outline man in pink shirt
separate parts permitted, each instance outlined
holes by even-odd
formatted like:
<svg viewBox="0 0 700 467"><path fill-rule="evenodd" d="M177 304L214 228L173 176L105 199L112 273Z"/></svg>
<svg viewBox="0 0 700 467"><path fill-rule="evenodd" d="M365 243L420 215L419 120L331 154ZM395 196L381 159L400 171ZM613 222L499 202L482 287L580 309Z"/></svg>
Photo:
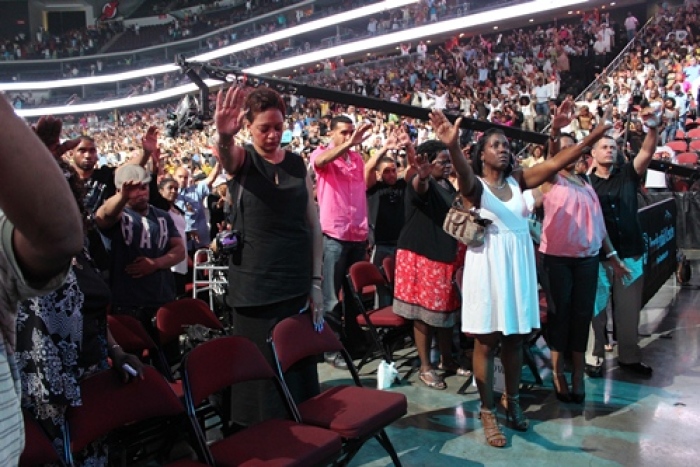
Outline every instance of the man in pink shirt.
<svg viewBox="0 0 700 467"><path fill-rule="evenodd" d="M350 149L359 145L370 136L372 124L362 124L356 130L351 119L346 116L337 116L330 120L330 145L321 146L311 154L311 162L316 173L317 187L317 198L320 210L320 221L324 237L323 282L324 316L326 320L336 333L340 333L342 320L338 297L339 292L348 269L352 264L366 257L368 226L364 176L364 163L361 154ZM327 362L337 367L345 367L344 360L337 354L329 354L325 357Z"/></svg>

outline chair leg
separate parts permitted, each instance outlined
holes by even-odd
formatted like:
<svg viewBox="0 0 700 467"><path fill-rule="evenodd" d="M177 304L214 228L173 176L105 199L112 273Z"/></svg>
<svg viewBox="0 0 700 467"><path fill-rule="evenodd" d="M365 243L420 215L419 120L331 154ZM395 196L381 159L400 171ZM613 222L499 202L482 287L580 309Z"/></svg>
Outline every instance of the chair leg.
<svg viewBox="0 0 700 467"><path fill-rule="evenodd" d="M401 467L401 463L399 459L398 455L394 447L384 429L383 429L374 436L380 444L387 452L390 456L394 465L397 467Z"/></svg>
<svg viewBox="0 0 700 467"><path fill-rule="evenodd" d="M529 340L523 344L523 359L532 373L534 378L537 385L543 385L543 381L539 373L534 356L531 349Z"/></svg>

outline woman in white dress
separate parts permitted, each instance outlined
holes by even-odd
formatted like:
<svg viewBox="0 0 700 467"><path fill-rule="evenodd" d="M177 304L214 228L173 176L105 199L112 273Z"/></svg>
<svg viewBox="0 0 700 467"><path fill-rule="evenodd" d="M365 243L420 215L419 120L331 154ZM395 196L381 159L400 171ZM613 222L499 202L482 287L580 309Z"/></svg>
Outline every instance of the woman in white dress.
<svg viewBox="0 0 700 467"><path fill-rule="evenodd" d="M532 330L540 326L534 251L528 228L528 211L521 192L538 186L575 161L609 129L609 125L599 125L580 143L565 149L542 163L532 167L513 171L513 160L509 141L499 129L491 129L485 132L471 151L471 163L467 162L459 146L459 118L453 126L442 113L434 110L431 114L431 122L437 137L447 145L459 178L460 192L467 203L481 206L481 216L493 222L487 229L484 244L479 247L468 248L465 259L463 286L462 331L475 336L473 367L481 402L480 415L488 444L494 447L504 447L507 442L497 423L493 389L495 348L501 344L501 359L504 365L506 390L500 402L506 413L507 421L513 429L527 431L528 423L520 408L518 391L521 374L523 340Z"/></svg>

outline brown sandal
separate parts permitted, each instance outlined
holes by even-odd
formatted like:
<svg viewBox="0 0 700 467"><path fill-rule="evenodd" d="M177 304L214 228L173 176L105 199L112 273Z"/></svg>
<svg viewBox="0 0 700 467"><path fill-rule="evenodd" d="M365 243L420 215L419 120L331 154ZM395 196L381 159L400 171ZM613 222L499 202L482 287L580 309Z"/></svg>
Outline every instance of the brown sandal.
<svg viewBox="0 0 700 467"><path fill-rule="evenodd" d="M438 375L434 369L425 372L421 372L419 375L420 380L427 386L432 389L440 390L444 390L447 388L446 384L442 378Z"/></svg>
<svg viewBox="0 0 700 467"><path fill-rule="evenodd" d="M493 447L502 448L507 444L507 440L500 428L498 424L495 409L493 410L483 408L480 410L479 417L482 422L487 443Z"/></svg>

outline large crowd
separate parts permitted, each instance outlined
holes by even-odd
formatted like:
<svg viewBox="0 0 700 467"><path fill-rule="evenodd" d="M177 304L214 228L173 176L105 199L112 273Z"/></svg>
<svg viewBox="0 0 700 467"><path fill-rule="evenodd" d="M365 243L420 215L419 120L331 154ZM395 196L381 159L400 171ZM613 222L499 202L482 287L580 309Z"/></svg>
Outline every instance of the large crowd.
<svg viewBox="0 0 700 467"><path fill-rule="evenodd" d="M34 138L4 103L0 107L8 122L0 131L25 135L6 149L25 157L4 158L1 173L17 178L0 192L2 235L15 230L14 249L2 248L2 279L22 286L2 298L8 310L20 303L19 329L2 328L2 349L17 342L22 402L59 442L66 406L80 403L78 380L107 367L107 354L118 369L125 362L143 373L142 362L122 350L118 342L98 324L107 313L130 316L155 336L152 320L158 310L183 295L188 277L187 258L225 232L236 233L242 245L228 258L233 331L252 340L272 363L267 340L271 326L308 308L316 331L328 326L340 337L346 332L340 293L349 267L368 258L379 267L387 256L395 258L394 313L411 323L420 362L418 379L428 389L445 390L449 376L475 377L481 402L480 415L487 444L503 448L508 440L496 421L497 406L506 412L508 426L521 432L530 428L518 396L524 346L531 331L540 327L538 289L548 297L547 343L552 351L554 396L564 404L582 404L585 399L585 376L600 377L608 340L605 325L612 301L620 367L640 377L652 377L653 369L644 363L637 335L641 302L643 241L637 214L637 195L651 161L669 141L683 141L696 122L700 83L700 4L690 0L674 11L663 5L646 28L629 12L615 24L609 14L586 12L579 22L453 40L429 50L425 43L403 44L398 60L386 69L369 62L346 66L337 60L297 77L312 84L431 109L428 121L282 94L266 87L221 89L216 98L213 124L163 137L169 108L113 113L105 120L95 115L38 121ZM234 405L228 420L244 427L280 413L269 386L258 384L233 393L250 405ZM80 345L75 337L54 340L46 311L60 305L62 316L88 314L83 335L93 338L91 360L76 359ZM456 195L465 205L479 208L483 237L454 239L443 227ZM298 404L319 393L316 363L306 361L288 376L292 399ZM504 137L503 127L550 132L549 144L526 148ZM42 182L56 187L51 204L35 198L20 175L41 168ZM444 116L449 112L494 123L484 133L461 131ZM455 327L475 339L471 362L454 352L451 339ZM493 396L494 358L498 347L505 372L505 390L500 401ZM586 83L571 67L577 58L592 65L589 91L575 99ZM79 455L104 464L107 453L99 442ZM6 437L0 458L16 457L21 441ZM339 369L348 366L338 353L329 353L324 360ZM32 297L42 291L32 280L60 288L43 298ZM73 377L68 382L46 370L56 364ZM50 247L32 232L52 231ZM11 383L10 367L4 359L0 378ZM17 425L17 416L2 409L2 417ZM430 355L434 338L440 353L437 362ZM611 60L632 39L622 59ZM571 377L564 374L567 355L571 362ZM12 209L20 193L24 210ZM109 283L102 280L99 271L109 271ZM531 220L541 225L535 238ZM67 179L74 192L58 185ZM51 354L51 365L40 357Z"/></svg>

